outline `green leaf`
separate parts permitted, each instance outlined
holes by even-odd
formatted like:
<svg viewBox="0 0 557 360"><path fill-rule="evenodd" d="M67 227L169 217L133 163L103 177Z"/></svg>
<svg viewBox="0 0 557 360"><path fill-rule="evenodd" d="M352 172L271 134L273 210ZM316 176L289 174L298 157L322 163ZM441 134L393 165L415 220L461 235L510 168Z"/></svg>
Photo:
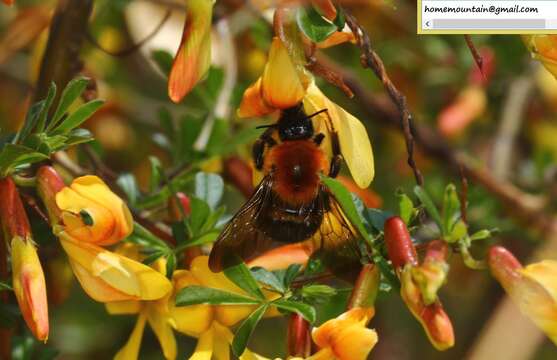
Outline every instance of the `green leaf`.
<svg viewBox="0 0 557 360"><path fill-rule="evenodd" d="M164 249L164 250L169 249L168 244L161 239L156 236L149 231L140 224L134 221L134 225L132 234L128 238L129 241L147 248L151 248Z"/></svg>
<svg viewBox="0 0 557 360"><path fill-rule="evenodd" d="M220 305L255 305L261 303L258 300L245 296L218 289L211 288L194 285L181 289L176 296L176 306L185 306L201 304Z"/></svg>
<svg viewBox="0 0 557 360"><path fill-rule="evenodd" d="M45 104L39 116L36 128L36 132L40 132L44 131L46 124L50 108L57 92L57 87L55 83L51 81L45 102Z"/></svg>
<svg viewBox="0 0 557 360"><path fill-rule="evenodd" d="M264 268L260 267L255 267L250 269L253 275L258 282L266 286L270 289L281 294L285 292L286 290L283 283L274 273L269 271Z"/></svg>
<svg viewBox="0 0 557 360"><path fill-rule="evenodd" d="M195 197L190 197L191 214L187 220L193 235L198 235L201 231L203 226L208 219L211 213L209 205L204 201Z"/></svg>
<svg viewBox="0 0 557 360"><path fill-rule="evenodd" d="M370 225L379 232L383 232L385 221L393 215L390 211L385 211L377 209L371 208L366 208L363 214L366 221Z"/></svg>
<svg viewBox="0 0 557 360"><path fill-rule="evenodd" d="M127 173L119 176L116 182L120 187L127 197L129 201L132 206L136 203L140 195L140 191L134 175L130 174L131 173Z"/></svg>
<svg viewBox="0 0 557 360"><path fill-rule="evenodd" d="M465 223L461 220L458 220L451 230L451 231L448 235L444 236L444 239L449 242L452 243L464 238L467 236L467 227Z"/></svg>
<svg viewBox="0 0 557 360"><path fill-rule="evenodd" d="M405 193L401 192L399 194L398 192L399 204L398 202L399 208L399 212L400 216L404 222L404 223L408 225L411 219L414 212L414 206L412 201Z"/></svg>
<svg viewBox="0 0 557 360"><path fill-rule="evenodd" d="M220 231L214 231L212 232L206 233L201 235L194 238L190 241L189 240L185 246L185 248L186 248L194 246L198 246L214 242L218 237L220 233Z"/></svg>
<svg viewBox="0 0 557 360"><path fill-rule="evenodd" d="M62 94L55 113L47 127L47 132L56 126L61 118L62 118L69 108L73 103L82 93L85 89L89 81L89 78L79 77L81 78L76 78L70 81L64 90Z"/></svg>
<svg viewBox="0 0 557 360"><path fill-rule="evenodd" d="M22 145L6 144L0 153L0 176L7 176L10 172L13 169L24 164L29 164L47 159L48 159L48 156L37 152L32 149Z"/></svg>
<svg viewBox="0 0 557 360"><path fill-rule="evenodd" d="M67 139L65 143L66 148L67 147L79 144L88 142L93 140L93 136L91 132L89 130L82 128L78 128L70 131L67 135Z"/></svg>
<svg viewBox="0 0 557 360"><path fill-rule="evenodd" d="M200 199L205 201L211 209L215 209L216 206L219 202L221 200L224 188L224 183L222 178L218 175L212 173L198 172L195 176L195 196Z"/></svg>
<svg viewBox="0 0 557 360"><path fill-rule="evenodd" d="M488 238L492 236L491 231L490 231L486 229L483 229L476 232L470 236L470 240L472 241L481 240Z"/></svg>
<svg viewBox="0 0 557 360"><path fill-rule="evenodd" d="M31 132L38 122L42 112L43 112L45 107L46 101L42 100L32 105L27 112L24 124L22 128L18 133L14 139L14 143L20 142L26 139L26 138Z"/></svg>
<svg viewBox="0 0 557 360"><path fill-rule="evenodd" d="M168 52L164 50L155 50L151 52L151 57L158 67L161 72L167 76L168 76L172 67L173 61L173 56Z"/></svg>
<svg viewBox="0 0 557 360"><path fill-rule="evenodd" d="M289 288L291 284L299 274L302 267L301 264L292 264L288 266L289 267L285 270L284 275L282 280L285 288Z"/></svg>
<svg viewBox="0 0 557 360"><path fill-rule="evenodd" d="M314 304L322 303L326 301L331 297L337 294L337 291L333 288L329 286L322 284L313 284L302 287L301 292L303 299L307 302Z"/></svg>
<svg viewBox="0 0 557 360"><path fill-rule="evenodd" d="M346 21L345 17L344 10L338 6L335 5L337 12L337 16L334 20L333 23L337 26L337 30L340 31L341 31L344 29Z"/></svg>
<svg viewBox="0 0 557 360"><path fill-rule="evenodd" d="M353 201L351 193L338 181L329 177L323 176L321 178L323 182L329 189L332 193L341 206L346 216L351 223L368 242L372 242L371 237L365 227Z"/></svg>
<svg viewBox="0 0 557 360"><path fill-rule="evenodd" d="M443 223L440 215L437 209L432 200L428 194L425 189L420 186L415 186L414 192L426 209L429 215L437 225L442 232L443 230Z"/></svg>
<svg viewBox="0 0 557 360"><path fill-rule="evenodd" d="M235 334L232 345L232 349L234 354L238 357L242 355L246 348L249 340L256 326L261 319L268 308L270 304L266 303L260 306L245 319L239 327Z"/></svg>
<svg viewBox="0 0 557 360"><path fill-rule="evenodd" d="M167 278L172 279L172 276L176 268L176 256L174 252L169 252L169 253L166 257L166 274Z"/></svg>
<svg viewBox="0 0 557 360"><path fill-rule="evenodd" d="M73 129L78 127L89 118L104 104L104 100L97 99L82 105L62 121L53 131L57 134L63 134L68 132Z"/></svg>
<svg viewBox="0 0 557 360"><path fill-rule="evenodd" d="M260 288L256 280L250 271L244 263L241 263L234 266L229 267L224 270L225 276L239 287L251 295L263 300L266 299Z"/></svg>
<svg viewBox="0 0 557 360"><path fill-rule="evenodd" d="M150 192L152 192L156 190L159 186L161 182L161 164L159 159L153 156L149 156L150 168L150 177L149 184Z"/></svg>
<svg viewBox="0 0 557 360"><path fill-rule="evenodd" d="M273 301L272 304L279 308L290 312L297 313L303 317L311 323L314 323L316 319L316 312L314 307L310 305L301 302L297 302L288 300L278 299L280 300Z"/></svg>
<svg viewBox="0 0 557 360"><path fill-rule="evenodd" d="M458 216L460 212L460 202L456 190L455 186L452 184L448 184L445 189L443 203L443 234L450 234L454 225L458 219Z"/></svg>
<svg viewBox="0 0 557 360"><path fill-rule="evenodd" d="M305 8L300 6L296 14L296 18L298 26L305 35L314 42L318 43L325 40L335 32L337 31L337 25L326 20L312 7Z"/></svg>
<svg viewBox="0 0 557 360"><path fill-rule="evenodd" d="M0 281L0 291L13 291L13 288L7 283Z"/></svg>

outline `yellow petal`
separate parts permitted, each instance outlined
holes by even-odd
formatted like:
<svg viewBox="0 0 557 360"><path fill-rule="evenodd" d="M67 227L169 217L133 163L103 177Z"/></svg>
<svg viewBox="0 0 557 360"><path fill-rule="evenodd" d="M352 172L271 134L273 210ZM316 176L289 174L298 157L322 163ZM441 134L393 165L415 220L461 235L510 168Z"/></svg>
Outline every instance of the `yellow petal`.
<svg viewBox="0 0 557 360"><path fill-rule="evenodd" d="M174 297L169 303L169 310L173 325L176 330L189 336L198 337L209 329L214 318L214 309L212 306L205 304L186 306L176 306ZM195 278L191 272L186 270L176 270L173 275L174 288L177 292L187 286L196 285L200 285L199 281Z"/></svg>
<svg viewBox="0 0 557 360"><path fill-rule="evenodd" d="M182 100L205 74L209 68L211 57L211 44L210 40L211 30L211 24L213 0L190 0L186 2L186 20L181 42L173 63L168 82L168 93L171 100L177 103Z"/></svg>
<svg viewBox="0 0 557 360"><path fill-rule="evenodd" d="M221 325L217 322L213 323L214 338L214 342L213 346L214 352L214 358L217 360L230 360L230 345L233 339L233 336L229 329ZM239 358L242 360L242 356Z"/></svg>
<svg viewBox="0 0 557 360"><path fill-rule="evenodd" d="M75 238L82 241L95 243L99 245L109 245L115 243L129 235L132 231L133 221L129 210L123 201L109 189L101 179L95 176L85 176L74 179L70 187L64 188L56 194L56 204L63 212L63 218L66 231ZM85 212L91 217L93 224L85 224L80 213Z"/></svg>
<svg viewBox="0 0 557 360"><path fill-rule="evenodd" d="M160 344L163 351L163 354L166 359L174 360L177 355L177 347L175 338L171 327L168 320L169 320L168 315L160 312L156 307L152 306L148 306L147 313L147 317L148 321L156 336Z"/></svg>
<svg viewBox="0 0 557 360"><path fill-rule="evenodd" d="M128 301L119 301L109 302L105 304L108 313L112 315L122 315L135 314L139 313L142 304L138 301L130 300Z"/></svg>
<svg viewBox="0 0 557 360"><path fill-rule="evenodd" d="M354 308L333 319L329 320L319 327L313 330L312 335L315 343L321 348L330 348L336 357L341 360L365 360L373 347L377 341L377 335L375 331L366 327L374 312L373 308Z"/></svg>
<svg viewBox="0 0 557 360"><path fill-rule="evenodd" d="M266 104L277 109L285 109L297 105L303 98L305 94L305 90L303 84L286 48L278 37L274 36L269 55L269 60L264 70L261 84L262 88L261 91Z"/></svg>
<svg viewBox="0 0 557 360"><path fill-rule="evenodd" d="M359 120L331 101L318 89L316 85L312 82L308 88L306 97L304 99L304 104L306 112L310 114L323 109L329 110L314 117L315 131L329 134L327 119L328 118L338 135L342 155L357 185L362 188L367 188L370 184L374 177L374 159L371 144L366 129Z"/></svg>
<svg viewBox="0 0 557 360"><path fill-rule="evenodd" d="M75 276L85 292L89 296L94 300L100 302L113 302L126 301L134 298L134 297L117 290L99 278L91 275L91 273L78 263L70 259L69 263Z"/></svg>
<svg viewBox="0 0 557 360"><path fill-rule="evenodd" d="M146 316L144 313L140 313L135 326L130 337L124 347L115 355L114 360L137 360L139 355L139 351L144 330L146 321Z"/></svg>
<svg viewBox="0 0 557 360"><path fill-rule="evenodd" d="M511 295L519 305L520 309L532 319L550 338L557 345L557 261L546 260L541 262L530 265L519 271L523 278L511 293Z"/></svg>
<svg viewBox="0 0 557 360"><path fill-rule="evenodd" d="M13 289L22 314L27 325L37 339L45 342L48 338L49 330L48 307L45 279L42 267L37 254L36 248L30 240L25 240L16 235L11 242L12 276Z"/></svg>
<svg viewBox="0 0 557 360"><path fill-rule="evenodd" d="M213 352L214 336L214 330L212 326L206 332L202 333L198 340L196 347L193 354L188 360L211 360Z"/></svg>
<svg viewBox="0 0 557 360"><path fill-rule="evenodd" d="M89 275L103 281L109 286L129 296L128 300L134 299L141 300L153 300L158 299L168 294L172 287L170 282L165 276L148 266L115 253L106 250L96 245L82 242L78 242L68 236L64 231L58 234L63 247L72 262L77 264L83 268Z"/></svg>
<svg viewBox="0 0 557 360"><path fill-rule="evenodd" d="M240 118L250 117L254 117L263 116L271 113L276 110L272 106L268 105L263 97L261 86L262 80L260 77L258 80L247 89L245 91L243 95L242 100L237 113Z"/></svg>

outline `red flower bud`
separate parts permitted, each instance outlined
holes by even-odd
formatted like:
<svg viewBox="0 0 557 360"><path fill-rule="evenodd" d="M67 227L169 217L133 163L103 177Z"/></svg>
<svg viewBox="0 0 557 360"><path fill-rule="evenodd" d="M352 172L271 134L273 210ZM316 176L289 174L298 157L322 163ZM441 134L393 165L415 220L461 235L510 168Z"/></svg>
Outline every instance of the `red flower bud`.
<svg viewBox="0 0 557 360"><path fill-rule="evenodd" d="M57 224L61 218L61 211L56 203L56 194L66 187L64 182L61 177L53 167L49 166L42 166L37 172L36 179L37 177L37 190L47 210L51 224Z"/></svg>
<svg viewBox="0 0 557 360"><path fill-rule="evenodd" d="M0 181L0 216L5 237L9 240L17 236L25 239L30 236L30 225L22 204L15 184L11 178L5 178Z"/></svg>
<svg viewBox="0 0 557 360"><path fill-rule="evenodd" d="M183 214L187 216L191 214L191 209L190 200L188 196L181 192L179 192L174 195L170 197L168 206L169 216L172 221L179 221L183 218Z"/></svg>
<svg viewBox="0 0 557 360"><path fill-rule="evenodd" d="M288 355L294 357L300 357L305 358L310 355L311 346L310 323L300 315L296 313L290 315L288 322L288 333L287 337Z"/></svg>
<svg viewBox="0 0 557 360"><path fill-rule="evenodd" d="M502 246L492 246L489 250L487 255L488 265L492 274L501 285L508 291L521 280L521 276L519 270L521 270L522 266L512 253Z"/></svg>
<svg viewBox="0 0 557 360"><path fill-rule="evenodd" d="M418 260L416 251L405 223L398 215L388 218L384 225L384 234L388 255L395 269L402 269L407 263L414 266L418 265Z"/></svg>

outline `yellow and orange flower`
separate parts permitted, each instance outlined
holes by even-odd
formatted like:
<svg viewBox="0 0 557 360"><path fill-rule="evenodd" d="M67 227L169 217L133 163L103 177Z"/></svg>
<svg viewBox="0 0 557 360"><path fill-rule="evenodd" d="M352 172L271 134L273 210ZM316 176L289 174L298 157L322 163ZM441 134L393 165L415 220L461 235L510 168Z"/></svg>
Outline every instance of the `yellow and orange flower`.
<svg viewBox="0 0 557 360"><path fill-rule="evenodd" d="M59 238L63 248L68 255L70 264L75 275L86 293L95 300L102 302L133 300L153 300L161 298L171 291L171 283L166 277L150 267L129 258L105 249L99 245L115 244L131 233L133 223L129 210L123 201L118 197L97 177L87 176L75 179L70 187L66 187L58 174L53 168L45 166L39 169L37 176L38 181L37 185L38 191L49 213L54 232Z"/></svg>
<svg viewBox="0 0 557 360"><path fill-rule="evenodd" d="M532 54L532 57L540 61L548 71L552 73L557 79L557 35L524 35L523 38L528 48Z"/></svg>
<svg viewBox="0 0 557 360"><path fill-rule="evenodd" d="M334 319L329 320L319 327L312 330L312 338L320 350L307 359L316 360L334 359L343 360L365 360L370 352L378 341L377 333L372 329L367 328L367 324L374 315L374 308L370 307L357 307L347 311Z"/></svg>
<svg viewBox="0 0 557 360"><path fill-rule="evenodd" d="M362 188L367 188L373 179L374 175L374 162L371 144L365 128L359 120L326 97L315 84L313 78L300 66L296 66L293 62L286 47L279 38L275 37L272 43L267 64L261 77L245 91L238 113L239 117L249 117L262 116L278 110L289 108L303 102L306 113L311 114L323 109L328 111L313 117L315 131L330 134L333 130L338 134L341 152L356 184ZM329 142L324 142L324 150L330 153L331 149Z"/></svg>
<svg viewBox="0 0 557 360"><path fill-rule="evenodd" d="M203 77L209 69L211 60L211 25L212 11L214 0L188 0L186 3L186 18L181 42L177 52L169 75L168 86L168 94L171 100L176 103L181 101Z"/></svg>

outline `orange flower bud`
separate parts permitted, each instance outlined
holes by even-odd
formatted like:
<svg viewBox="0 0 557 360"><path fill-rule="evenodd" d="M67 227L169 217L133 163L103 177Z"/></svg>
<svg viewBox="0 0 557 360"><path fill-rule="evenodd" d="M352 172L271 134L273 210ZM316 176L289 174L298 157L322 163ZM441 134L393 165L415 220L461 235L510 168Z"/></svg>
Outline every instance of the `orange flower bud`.
<svg viewBox="0 0 557 360"><path fill-rule="evenodd" d="M523 38L528 48L532 52L532 56L541 62L547 70L557 77L557 35L525 35Z"/></svg>
<svg viewBox="0 0 557 360"><path fill-rule="evenodd" d="M0 179L0 217L5 239L9 240L11 248L12 278L14 292L22 314L29 328L36 338L43 341L47 340L49 331L48 308L45 279L42 267L32 240L29 222L15 184L11 178Z"/></svg>
<svg viewBox="0 0 557 360"><path fill-rule="evenodd" d="M485 90L481 85L469 85L459 93L457 98L441 111L437 119L439 131L444 135L448 137L456 136L462 133L472 122L480 117L485 111L487 107L487 98Z"/></svg>
<svg viewBox="0 0 557 360"><path fill-rule="evenodd" d="M3 4L9 5L13 5L14 1L15 0L1 0L5 3Z"/></svg>
<svg viewBox="0 0 557 360"><path fill-rule="evenodd" d="M56 194L66 187L61 177L53 167L49 166L42 166L37 172L36 179L37 177L37 191L47 210L51 225L58 224L63 214L56 204Z"/></svg>
<svg viewBox="0 0 557 360"><path fill-rule="evenodd" d="M281 246L274 249L270 250L251 260L247 263L251 267L262 267L270 271L278 270L287 268L290 264L299 264L305 266L311 254L312 250L310 243L303 243L297 243Z"/></svg>

